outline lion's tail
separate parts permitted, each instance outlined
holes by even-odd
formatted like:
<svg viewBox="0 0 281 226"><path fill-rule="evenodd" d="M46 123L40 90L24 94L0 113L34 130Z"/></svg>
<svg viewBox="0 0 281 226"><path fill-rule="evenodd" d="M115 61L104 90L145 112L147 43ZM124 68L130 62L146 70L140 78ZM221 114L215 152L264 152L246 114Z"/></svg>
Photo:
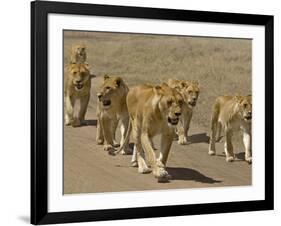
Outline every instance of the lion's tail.
<svg viewBox="0 0 281 226"><path fill-rule="evenodd" d="M131 121L132 120L129 120L128 127L124 142L123 143L119 148L119 149L115 151L115 150L107 152L111 155L114 156L121 152L124 148L124 147L128 145L129 140L132 128Z"/></svg>

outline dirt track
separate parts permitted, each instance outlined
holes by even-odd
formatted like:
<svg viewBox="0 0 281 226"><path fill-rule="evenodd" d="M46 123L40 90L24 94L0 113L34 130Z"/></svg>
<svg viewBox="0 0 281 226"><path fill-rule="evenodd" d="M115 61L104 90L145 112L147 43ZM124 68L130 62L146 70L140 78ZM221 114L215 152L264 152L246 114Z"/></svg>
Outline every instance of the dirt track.
<svg viewBox="0 0 281 226"><path fill-rule="evenodd" d="M251 94L251 84L252 62L251 57L252 45L250 40L169 36L107 33L99 32L78 32L66 31L64 41L64 56L65 62L69 61L71 46L83 42L87 48L87 61L91 68L91 72L98 76L92 80L91 98L86 117L88 125L79 128L65 127L64 136L64 193L81 193L162 189L247 185L251 185L251 166L244 161L243 148L242 142L235 138L234 149L238 159L232 163L226 163L223 155L211 157L207 154L211 109L215 99L219 95ZM111 156L104 152L101 146L97 146L95 141L96 127L96 91L102 80L103 74L120 75L130 87L137 84L147 83L158 84L170 78L199 81L200 87L200 94L191 124L190 137L191 144L183 146L173 143L168 162L168 171L173 178L169 183L158 183L152 174L144 175L138 174L136 168L129 167L131 156ZM223 153L223 143L217 143L217 154ZM159 147L157 138L154 146Z"/></svg>

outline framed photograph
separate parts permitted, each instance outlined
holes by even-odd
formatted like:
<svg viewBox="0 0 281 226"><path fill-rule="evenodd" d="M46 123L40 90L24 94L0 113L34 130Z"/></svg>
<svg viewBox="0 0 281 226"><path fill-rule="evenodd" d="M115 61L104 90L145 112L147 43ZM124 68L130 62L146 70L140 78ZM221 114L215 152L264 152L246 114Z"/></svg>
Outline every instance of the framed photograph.
<svg viewBox="0 0 281 226"><path fill-rule="evenodd" d="M31 224L44 224L156 217L264 210L273 210L273 16L182 10L36 1L31 3Z"/></svg>

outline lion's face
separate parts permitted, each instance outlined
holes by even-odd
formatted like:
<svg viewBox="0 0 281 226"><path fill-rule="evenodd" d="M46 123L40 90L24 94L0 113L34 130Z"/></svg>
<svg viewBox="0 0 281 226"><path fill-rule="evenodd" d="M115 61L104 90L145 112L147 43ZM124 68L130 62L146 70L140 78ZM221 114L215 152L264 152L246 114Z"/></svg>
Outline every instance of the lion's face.
<svg viewBox="0 0 281 226"><path fill-rule="evenodd" d="M182 92L185 102L191 107L195 107L196 105L200 90L199 91L199 86L197 82L193 82L193 83L186 82L184 88L182 88Z"/></svg>
<svg viewBox="0 0 281 226"><path fill-rule="evenodd" d="M120 101L118 99L119 96L117 94L120 88L121 89L122 89L121 85L123 82L123 80L119 77L110 77L106 75L104 77L104 81L100 88L98 94L97 92L97 96L100 103L101 102L103 108L106 109L111 107L113 103Z"/></svg>
<svg viewBox="0 0 281 226"><path fill-rule="evenodd" d="M251 96L244 96L240 97L235 97L237 98L239 103L239 107L241 114L243 118L246 122L250 122L252 119L252 100Z"/></svg>
<svg viewBox="0 0 281 226"><path fill-rule="evenodd" d="M160 90L161 88L161 91L159 92L162 96L159 102L159 107L162 114L166 119L169 126L175 126L178 124L182 111L182 106L184 102L184 101L180 93L174 89L170 88L166 84L162 84ZM156 89L159 89L157 86Z"/></svg>
<svg viewBox="0 0 281 226"><path fill-rule="evenodd" d="M75 48L73 50L76 55L76 56L81 57L85 57L86 55L86 47L83 45L78 45L73 47Z"/></svg>
<svg viewBox="0 0 281 226"><path fill-rule="evenodd" d="M72 82L74 86L76 91L78 91L82 90L85 84L85 83L89 81L90 77L89 69L87 64L71 64L69 68L69 70L72 80Z"/></svg>

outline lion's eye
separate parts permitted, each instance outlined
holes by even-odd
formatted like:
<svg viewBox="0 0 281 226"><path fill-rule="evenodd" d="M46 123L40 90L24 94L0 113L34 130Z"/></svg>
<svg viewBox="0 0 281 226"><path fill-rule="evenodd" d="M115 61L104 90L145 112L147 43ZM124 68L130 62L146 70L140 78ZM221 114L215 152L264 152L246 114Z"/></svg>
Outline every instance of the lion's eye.
<svg viewBox="0 0 281 226"><path fill-rule="evenodd" d="M74 71L73 74L76 75L77 73L77 71Z"/></svg>
<svg viewBox="0 0 281 226"><path fill-rule="evenodd" d="M109 86L105 87L106 90L110 90L111 88L112 87L107 87Z"/></svg>
<svg viewBox="0 0 281 226"><path fill-rule="evenodd" d="M242 106L245 108L247 108L248 105L246 103Z"/></svg>
<svg viewBox="0 0 281 226"><path fill-rule="evenodd" d="M181 107L183 104L183 100L179 100L178 102Z"/></svg>
<svg viewBox="0 0 281 226"><path fill-rule="evenodd" d="M173 102L171 101L173 100L168 100L167 103L168 106L171 106Z"/></svg>
<svg viewBox="0 0 281 226"><path fill-rule="evenodd" d="M191 94L193 92L190 90L189 89L188 94Z"/></svg>

